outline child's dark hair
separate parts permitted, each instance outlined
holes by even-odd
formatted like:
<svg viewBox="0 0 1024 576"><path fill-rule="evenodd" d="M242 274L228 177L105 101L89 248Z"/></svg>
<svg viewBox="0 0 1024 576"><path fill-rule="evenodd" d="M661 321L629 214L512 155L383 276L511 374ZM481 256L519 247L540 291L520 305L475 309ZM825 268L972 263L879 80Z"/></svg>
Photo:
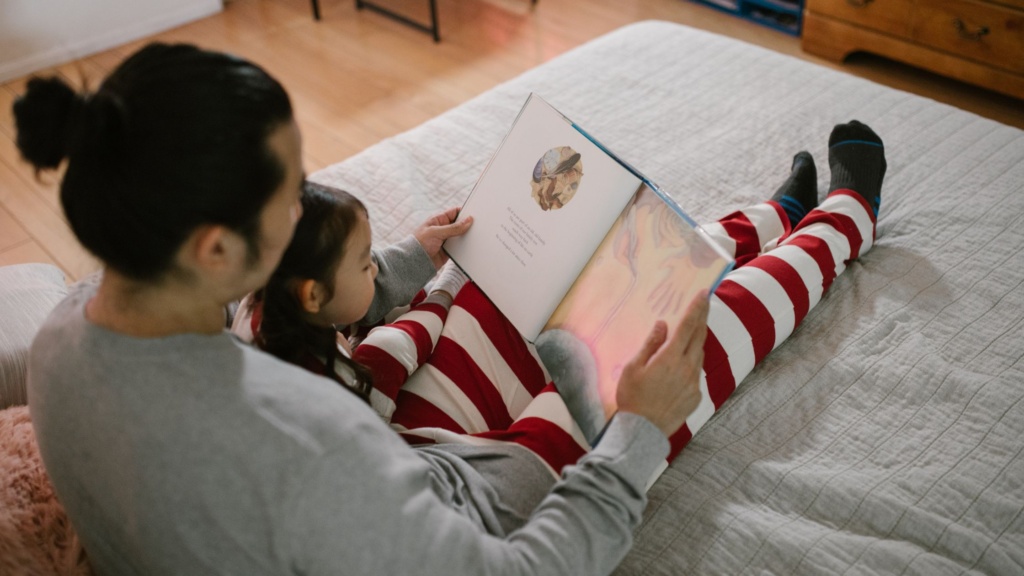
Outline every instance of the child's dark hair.
<svg viewBox="0 0 1024 576"><path fill-rule="evenodd" d="M254 294L252 306L262 305L262 319L254 341L260 348L290 363L302 365L305 355L311 353L324 358L328 376L347 386L359 396L368 401L373 377L367 368L339 353L336 342L337 332L333 327L316 326L308 322L295 292L296 284L311 278L325 287L329 299L334 297L334 278L349 236L355 228L360 214L366 215L366 207L356 198L345 191L325 187L308 181L304 184L301 199L303 213L296 226L293 237L278 266L265 286ZM346 382L334 369L336 359L350 367L355 375L355 382Z"/></svg>
<svg viewBox="0 0 1024 576"><path fill-rule="evenodd" d="M172 268L174 256L189 233L202 224L221 224L239 233L246 241L254 258L258 245L260 212L284 179L284 165L268 148L267 139L274 130L292 119L292 107L283 86L258 66L236 57L183 44L172 45L152 43L138 51L121 63L94 92L77 92L59 78L33 78L12 107L17 129L16 144L23 157L38 170L57 168L67 158L60 194L65 214L79 242L112 269L137 280L154 281Z"/></svg>

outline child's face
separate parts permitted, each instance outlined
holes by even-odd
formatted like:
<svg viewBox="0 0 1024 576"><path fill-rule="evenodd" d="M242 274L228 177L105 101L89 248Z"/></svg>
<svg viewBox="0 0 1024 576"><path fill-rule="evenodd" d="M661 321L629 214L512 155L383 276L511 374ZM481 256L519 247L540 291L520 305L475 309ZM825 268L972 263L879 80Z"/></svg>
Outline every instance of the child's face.
<svg viewBox="0 0 1024 576"><path fill-rule="evenodd" d="M335 274L333 297L321 306L317 318L327 324L349 325L363 318L369 309L375 292L374 281L378 272L377 264L370 258L371 236L370 225L366 214L360 212L355 226L349 235L343 251L344 255Z"/></svg>

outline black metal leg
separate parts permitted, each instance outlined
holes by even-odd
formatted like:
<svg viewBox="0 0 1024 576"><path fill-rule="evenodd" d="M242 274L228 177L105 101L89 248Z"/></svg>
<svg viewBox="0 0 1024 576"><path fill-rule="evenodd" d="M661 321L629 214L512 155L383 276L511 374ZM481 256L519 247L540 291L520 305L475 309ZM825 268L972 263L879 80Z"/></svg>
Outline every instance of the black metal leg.
<svg viewBox="0 0 1024 576"><path fill-rule="evenodd" d="M440 41L436 0L430 0L431 25L433 37L435 43L439 43Z"/></svg>
<svg viewBox="0 0 1024 576"><path fill-rule="evenodd" d="M366 0L356 0L356 8L360 10L366 8L413 28L429 33L433 36L435 43L440 42L438 15L437 13L436 0L429 0L431 16L431 25L429 26L411 19L404 15L395 12Z"/></svg>
<svg viewBox="0 0 1024 576"><path fill-rule="evenodd" d="M430 26L423 24L391 10L375 4L367 0L355 0L357 11L366 8L404 24L422 31L432 34L435 44L440 42L439 26L437 4L436 0L429 0L430 17L431 21ZM320 20L319 11L318 0L312 0L313 4L315 19ZM531 6L536 6L538 0L531 0Z"/></svg>

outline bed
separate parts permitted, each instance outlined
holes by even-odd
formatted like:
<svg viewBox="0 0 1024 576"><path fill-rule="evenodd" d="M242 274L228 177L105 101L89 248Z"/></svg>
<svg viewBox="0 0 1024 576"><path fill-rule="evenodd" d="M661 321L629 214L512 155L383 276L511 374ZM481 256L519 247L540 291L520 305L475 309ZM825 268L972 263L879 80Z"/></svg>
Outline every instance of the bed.
<svg viewBox="0 0 1024 576"><path fill-rule="evenodd" d="M368 200L376 243L398 240L439 207L461 204L530 92L537 92L625 159L653 178L700 222L767 198L786 176L793 153L806 148L818 161L820 190L828 186L827 138L833 124L856 118L875 128L885 141L888 163L875 248L843 274L793 335L754 371L649 491L650 501L633 548L616 574L902 574L1024 574L1024 154L1024 132L939 103L720 36L665 22L643 22L612 32L516 78L420 126L312 175L313 180L346 188Z"/></svg>

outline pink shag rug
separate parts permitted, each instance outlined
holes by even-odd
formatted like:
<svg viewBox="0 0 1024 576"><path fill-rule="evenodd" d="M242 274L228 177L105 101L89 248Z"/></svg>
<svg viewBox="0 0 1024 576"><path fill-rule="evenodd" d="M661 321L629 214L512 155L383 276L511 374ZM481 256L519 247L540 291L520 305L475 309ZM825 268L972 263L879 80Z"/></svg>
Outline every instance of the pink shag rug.
<svg viewBox="0 0 1024 576"><path fill-rule="evenodd" d="M50 575L73 576L93 575L79 540L52 487L41 460L27 406L17 406L0 411L0 575L23 576Z"/></svg>

